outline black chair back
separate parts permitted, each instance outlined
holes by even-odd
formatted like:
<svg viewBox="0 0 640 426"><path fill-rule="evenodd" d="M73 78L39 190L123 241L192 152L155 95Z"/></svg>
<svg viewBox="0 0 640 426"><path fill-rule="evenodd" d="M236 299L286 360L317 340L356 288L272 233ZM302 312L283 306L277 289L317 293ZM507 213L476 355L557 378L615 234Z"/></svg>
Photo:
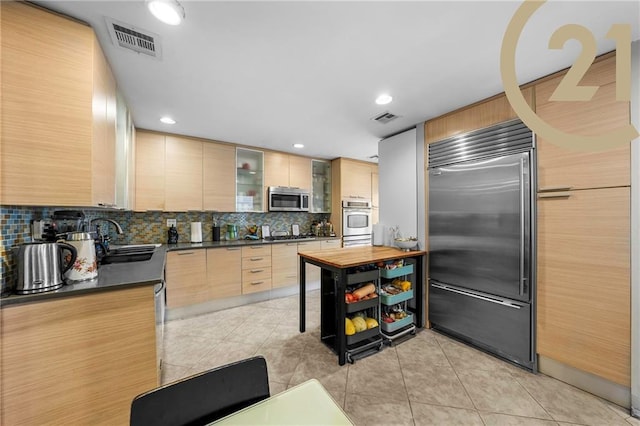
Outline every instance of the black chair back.
<svg viewBox="0 0 640 426"><path fill-rule="evenodd" d="M130 420L130 426L169 426L204 425L269 397L269 388L266 362L263 357L257 356L213 369L161 387L137 396L132 402Z"/></svg>

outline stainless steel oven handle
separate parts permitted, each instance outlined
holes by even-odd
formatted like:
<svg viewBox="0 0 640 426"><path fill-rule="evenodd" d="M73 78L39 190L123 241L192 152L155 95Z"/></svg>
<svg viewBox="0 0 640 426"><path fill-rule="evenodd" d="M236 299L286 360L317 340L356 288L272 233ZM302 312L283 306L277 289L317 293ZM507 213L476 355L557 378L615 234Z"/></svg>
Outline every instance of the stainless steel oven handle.
<svg viewBox="0 0 640 426"><path fill-rule="evenodd" d="M503 300L490 298L485 296L481 296L477 294L456 289L445 285L434 283L432 281L431 285L432 287L451 292L470 297L485 301L502 305L510 308L519 309L522 307Z"/></svg>

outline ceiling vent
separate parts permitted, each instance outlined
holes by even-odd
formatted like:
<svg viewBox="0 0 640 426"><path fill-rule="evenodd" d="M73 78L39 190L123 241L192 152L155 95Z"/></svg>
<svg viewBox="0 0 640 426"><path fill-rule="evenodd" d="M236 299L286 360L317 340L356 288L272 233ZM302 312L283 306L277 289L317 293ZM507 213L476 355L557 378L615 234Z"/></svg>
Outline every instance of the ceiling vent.
<svg viewBox="0 0 640 426"><path fill-rule="evenodd" d="M396 115L389 112L385 112L383 113L378 115L372 118L371 120L376 121L382 124L385 124L399 117L399 116Z"/></svg>
<svg viewBox="0 0 640 426"><path fill-rule="evenodd" d="M140 53L144 54L157 59L161 58L160 38L157 34L137 28L131 25L117 21L111 18L105 17L107 24L108 30L114 45L123 49L131 50Z"/></svg>

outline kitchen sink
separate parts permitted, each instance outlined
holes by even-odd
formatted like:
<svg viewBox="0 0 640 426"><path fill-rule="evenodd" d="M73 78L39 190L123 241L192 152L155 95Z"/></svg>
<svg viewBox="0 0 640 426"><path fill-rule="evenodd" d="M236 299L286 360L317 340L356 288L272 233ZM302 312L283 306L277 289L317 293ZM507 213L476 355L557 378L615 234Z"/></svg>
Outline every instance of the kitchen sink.
<svg viewBox="0 0 640 426"><path fill-rule="evenodd" d="M156 249L161 244L141 244L139 245L132 245L112 246L104 257L100 261L101 264L121 263L130 262L135 262L149 260L153 255Z"/></svg>

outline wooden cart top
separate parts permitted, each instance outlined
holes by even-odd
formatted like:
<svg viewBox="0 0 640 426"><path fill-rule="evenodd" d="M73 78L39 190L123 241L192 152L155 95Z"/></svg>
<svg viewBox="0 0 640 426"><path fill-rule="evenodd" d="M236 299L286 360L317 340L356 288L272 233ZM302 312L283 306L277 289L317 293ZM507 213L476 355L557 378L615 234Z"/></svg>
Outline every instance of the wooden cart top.
<svg viewBox="0 0 640 426"><path fill-rule="evenodd" d="M299 257L338 268L345 268L357 266L389 260L420 256L426 254L426 251L418 250L408 251L404 251L394 247L362 246L349 247L333 249L306 251L299 252Z"/></svg>

